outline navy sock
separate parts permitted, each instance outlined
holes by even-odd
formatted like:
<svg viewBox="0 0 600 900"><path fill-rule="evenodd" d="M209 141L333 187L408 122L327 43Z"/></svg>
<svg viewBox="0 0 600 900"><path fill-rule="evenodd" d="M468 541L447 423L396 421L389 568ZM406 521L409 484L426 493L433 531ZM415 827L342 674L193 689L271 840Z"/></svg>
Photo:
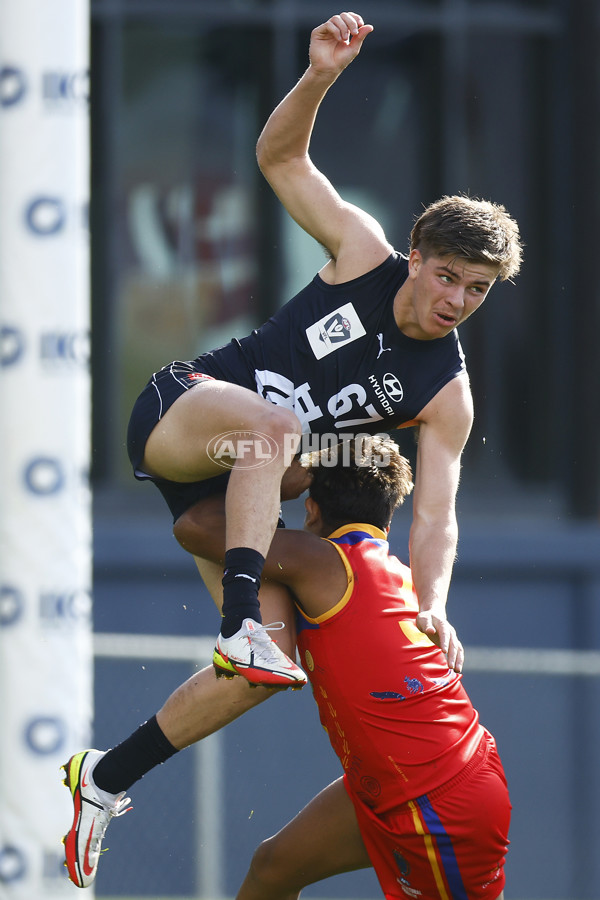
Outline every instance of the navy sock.
<svg viewBox="0 0 600 900"><path fill-rule="evenodd" d="M258 596L261 580L261 576L265 561L263 556L257 551L250 548L241 547L228 550L225 556L224 576L222 580L223 588L223 600L221 630L222 637L229 637L239 631L245 618L251 618L260 624L262 621Z"/></svg>
<svg viewBox="0 0 600 900"><path fill-rule="evenodd" d="M106 753L95 766L93 773L93 779L97 787L110 793L116 794L127 790L147 772L159 764L164 762L178 752L165 736L157 722L156 716L153 716L124 741Z"/></svg>

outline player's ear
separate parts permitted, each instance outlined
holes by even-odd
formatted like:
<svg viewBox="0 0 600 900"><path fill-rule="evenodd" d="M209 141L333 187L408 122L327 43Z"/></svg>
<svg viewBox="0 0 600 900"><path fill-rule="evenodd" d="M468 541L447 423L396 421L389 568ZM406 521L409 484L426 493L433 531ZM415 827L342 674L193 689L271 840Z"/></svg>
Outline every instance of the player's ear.
<svg viewBox="0 0 600 900"><path fill-rule="evenodd" d="M421 253L418 249L414 249L410 251L408 263L409 275L414 278L418 273L419 269L423 262L423 258Z"/></svg>
<svg viewBox="0 0 600 900"><path fill-rule="evenodd" d="M305 500L305 507L306 513L304 525L307 530L314 530L321 523L321 516L320 509L316 501L309 496Z"/></svg>

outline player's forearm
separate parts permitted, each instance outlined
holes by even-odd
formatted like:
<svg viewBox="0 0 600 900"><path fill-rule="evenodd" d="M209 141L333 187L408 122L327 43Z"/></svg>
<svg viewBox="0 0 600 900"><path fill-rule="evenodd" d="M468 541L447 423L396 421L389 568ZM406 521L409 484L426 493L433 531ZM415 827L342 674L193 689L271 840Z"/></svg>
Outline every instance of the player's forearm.
<svg viewBox="0 0 600 900"><path fill-rule="evenodd" d="M307 154L317 113L324 96L337 78L337 74L319 72L309 67L297 84L279 104L268 119L257 143L257 160L262 171L266 173L270 166L284 163Z"/></svg>
<svg viewBox="0 0 600 900"><path fill-rule="evenodd" d="M456 519L442 522L413 523L410 536L410 564L415 588L419 602L419 612L429 612L441 617L445 616L446 604L456 553L458 534Z"/></svg>

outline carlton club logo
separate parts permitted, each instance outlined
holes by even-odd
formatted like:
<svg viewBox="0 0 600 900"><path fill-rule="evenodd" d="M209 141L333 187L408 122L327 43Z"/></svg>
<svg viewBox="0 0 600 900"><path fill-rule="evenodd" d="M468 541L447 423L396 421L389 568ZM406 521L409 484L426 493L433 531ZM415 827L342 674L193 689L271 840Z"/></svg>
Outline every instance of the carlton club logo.
<svg viewBox="0 0 600 900"><path fill-rule="evenodd" d="M217 436L210 441L207 448L207 452L212 461L223 468L231 469L239 462L244 469L254 469L262 467L273 461L279 453L279 447L273 439L264 433L252 431L244 432L230 431Z"/></svg>
<svg viewBox="0 0 600 900"><path fill-rule="evenodd" d="M325 343L329 342L332 344L346 341L351 335L351 326L348 319L337 314L324 323L319 338Z"/></svg>
<svg viewBox="0 0 600 900"><path fill-rule="evenodd" d="M327 314L327 315L306 329L306 334L312 350L316 358L320 359L366 334L364 327L352 303L348 303Z"/></svg>

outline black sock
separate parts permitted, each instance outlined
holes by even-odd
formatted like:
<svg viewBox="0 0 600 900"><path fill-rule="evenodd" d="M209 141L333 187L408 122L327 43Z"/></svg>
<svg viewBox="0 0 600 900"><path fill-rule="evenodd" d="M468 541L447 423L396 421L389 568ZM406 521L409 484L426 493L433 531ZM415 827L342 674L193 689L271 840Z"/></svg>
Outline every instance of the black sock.
<svg viewBox="0 0 600 900"><path fill-rule="evenodd" d="M115 794L128 790L130 786L143 777L143 775L157 765L166 761L178 751L167 739L157 723L156 716L153 716L124 741L106 753L99 761L93 771L93 779L96 786L102 790Z"/></svg>
<svg viewBox="0 0 600 900"><path fill-rule="evenodd" d="M258 594L265 559L258 551L244 547L227 550L225 557L224 576L222 580L223 588L223 600L221 630L222 637L229 637L239 631L245 618L251 618L262 624Z"/></svg>

